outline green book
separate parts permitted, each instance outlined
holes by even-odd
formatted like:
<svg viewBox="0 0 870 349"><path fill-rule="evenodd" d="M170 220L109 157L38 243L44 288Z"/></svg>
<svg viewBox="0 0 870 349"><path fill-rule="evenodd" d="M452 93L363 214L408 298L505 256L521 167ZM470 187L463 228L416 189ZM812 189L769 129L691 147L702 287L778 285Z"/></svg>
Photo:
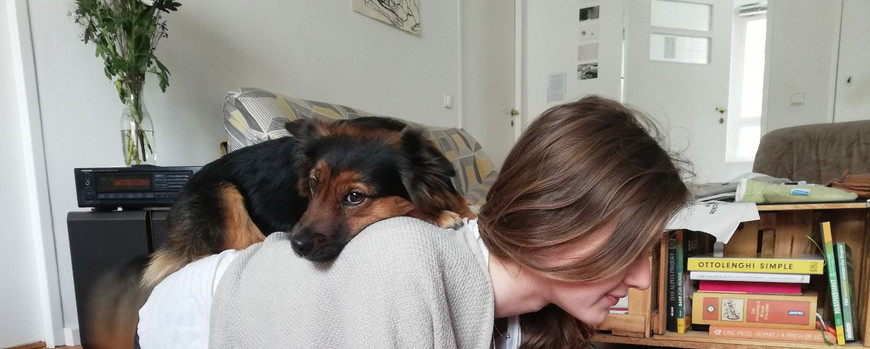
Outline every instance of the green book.
<svg viewBox="0 0 870 349"><path fill-rule="evenodd" d="M685 306L685 266L684 262L686 234L688 232L681 230L676 231L675 256L675 288L676 302L675 315L677 328L676 329L676 333L685 333L686 329Z"/></svg>
<svg viewBox="0 0 870 349"><path fill-rule="evenodd" d="M841 302L843 317L843 324L845 341L852 341L856 339L854 333L856 314L856 307L853 303L854 285L854 271L851 256L851 249L846 243L835 243L840 288Z"/></svg>
<svg viewBox="0 0 870 349"><path fill-rule="evenodd" d="M820 229L824 243L825 256L826 260L826 268L829 282L832 308L836 333L837 341L837 345L845 345L845 338L843 324L843 319L840 294L839 289L839 283L837 277L836 256L835 258L834 247L830 222L825 221L820 223Z"/></svg>

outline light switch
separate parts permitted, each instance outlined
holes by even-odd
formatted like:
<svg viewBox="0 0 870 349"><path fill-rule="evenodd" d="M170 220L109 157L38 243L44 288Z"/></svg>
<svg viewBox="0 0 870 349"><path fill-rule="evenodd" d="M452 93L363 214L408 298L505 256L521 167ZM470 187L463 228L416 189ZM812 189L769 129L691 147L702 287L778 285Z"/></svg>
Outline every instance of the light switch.
<svg viewBox="0 0 870 349"><path fill-rule="evenodd" d="M453 105L453 96L449 94L445 93L444 92L443 99L443 107L447 109L452 109Z"/></svg>
<svg viewBox="0 0 870 349"><path fill-rule="evenodd" d="M800 106L805 104L805 92L801 91L803 92L796 92L791 94L790 97L790 106Z"/></svg>

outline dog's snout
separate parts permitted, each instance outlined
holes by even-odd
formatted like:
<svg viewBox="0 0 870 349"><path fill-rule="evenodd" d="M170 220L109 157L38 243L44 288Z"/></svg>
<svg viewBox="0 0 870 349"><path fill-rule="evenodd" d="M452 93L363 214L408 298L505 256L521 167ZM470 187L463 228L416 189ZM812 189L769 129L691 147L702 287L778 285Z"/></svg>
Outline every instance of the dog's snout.
<svg viewBox="0 0 870 349"><path fill-rule="evenodd" d="M304 257L310 253L314 249L315 245L315 240L312 235L308 234L296 234L291 240L291 244L294 251L296 253L300 256Z"/></svg>

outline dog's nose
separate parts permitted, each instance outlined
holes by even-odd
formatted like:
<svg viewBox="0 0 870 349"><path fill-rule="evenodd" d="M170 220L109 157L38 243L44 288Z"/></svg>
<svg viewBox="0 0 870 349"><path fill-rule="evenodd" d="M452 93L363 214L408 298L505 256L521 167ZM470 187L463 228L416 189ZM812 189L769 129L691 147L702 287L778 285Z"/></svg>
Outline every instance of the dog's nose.
<svg viewBox="0 0 870 349"><path fill-rule="evenodd" d="M306 234L294 236L291 240L291 244L293 249L298 255L303 257L310 253L313 249L315 244L314 239L310 235Z"/></svg>

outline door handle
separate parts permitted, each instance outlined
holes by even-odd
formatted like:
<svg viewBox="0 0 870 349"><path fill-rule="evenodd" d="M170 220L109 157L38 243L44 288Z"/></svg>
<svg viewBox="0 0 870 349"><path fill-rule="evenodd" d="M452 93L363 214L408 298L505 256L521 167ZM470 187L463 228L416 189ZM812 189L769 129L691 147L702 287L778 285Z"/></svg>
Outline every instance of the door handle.
<svg viewBox="0 0 870 349"><path fill-rule="evenodd" d="M723 107L716 107L715 110L721 114L725 114L727 112L727 108Z"/></svg>
<svg viewBox="0 0 870 349"><path fill-rule="evenodd" d="M513 108L511 108L510 113L511 116L515 116L519 115L519 111L517 109Z"/></svg>

